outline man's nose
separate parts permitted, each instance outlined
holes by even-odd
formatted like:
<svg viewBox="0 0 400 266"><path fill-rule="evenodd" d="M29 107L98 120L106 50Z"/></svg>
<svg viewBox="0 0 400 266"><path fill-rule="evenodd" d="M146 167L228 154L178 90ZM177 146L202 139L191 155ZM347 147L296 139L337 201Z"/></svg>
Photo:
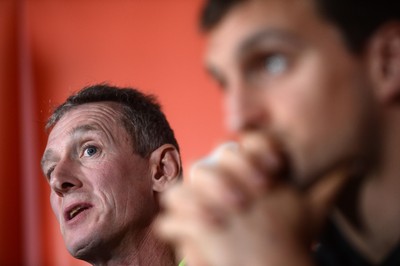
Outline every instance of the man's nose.
<svg viewBox="0 0 400 266"><path fill-rule="evenodd" d="M82 182L78 175L79 173L76 164L77 163L70 159L64 159L59 161L55 167L52 173L50 183L51 188L58 196L63 197L68 193L81 187L82 187Z"/></svg>
<svg viewBox="0 0 400 266"><path fill-rule="evenodd" d="M235 86L231 88L226 94L225 100L227 123L230 130L234 132L239 132L260 127L260 126L265 127L268 119L268 107L264 102L263 97L266 97L260 91L254 88L248 88L240 83Z"/></svg>

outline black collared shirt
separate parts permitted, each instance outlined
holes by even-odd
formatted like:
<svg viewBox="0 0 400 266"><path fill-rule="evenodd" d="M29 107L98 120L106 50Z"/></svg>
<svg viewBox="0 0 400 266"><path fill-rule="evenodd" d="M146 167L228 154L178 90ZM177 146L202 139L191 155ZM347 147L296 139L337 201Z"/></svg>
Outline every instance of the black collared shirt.
<svg viewBox="0 0 400 266"><path fill-rule="evenodd" d="M334 223L329 223L316 249L315 254L315 258L318 266L370 266L374 265L369 262L365 259L355 250L347 242L339 230L332 224ZM377 265L384 266L400 266L400 245L398 245L381 264Z"/></svg>

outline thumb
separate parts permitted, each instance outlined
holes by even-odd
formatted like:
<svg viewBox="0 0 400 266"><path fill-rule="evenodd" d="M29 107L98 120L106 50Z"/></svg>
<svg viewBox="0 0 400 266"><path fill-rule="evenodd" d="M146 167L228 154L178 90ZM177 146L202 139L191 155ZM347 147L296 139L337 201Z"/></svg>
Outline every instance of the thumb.
<svg viewBox="0 0 400 266"><path fill-rule="evenodd" d="M240 145L241 149L248 158L264 173L269 175L278 173L285 167L282 153L281 148L275 139L272 138L272 136L266 136L261 132L257 132L247 132L240 137Z"/></svg>

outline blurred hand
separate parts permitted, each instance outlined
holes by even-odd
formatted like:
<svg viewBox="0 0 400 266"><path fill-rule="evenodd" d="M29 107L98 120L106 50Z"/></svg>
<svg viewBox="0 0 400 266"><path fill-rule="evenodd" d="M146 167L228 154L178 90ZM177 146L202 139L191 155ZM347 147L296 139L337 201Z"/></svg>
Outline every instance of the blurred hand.
<svg viewBox="0 0 400 266"><path fill-rule="evenodd" d="M321 227L333 204L336 195L346 180L345 170L340 169L322 178L305 192L301 191L286 183L280 175L285 172L284 158L275 144L256 134L250 134L243 137L239 143L226 143L217 148L211 156L195 164L191 170L189 184L179 185L169 191L161 200L167 212L161 216L156 225L162 236L176 245L179 253L186 258L188 266L224 266L247 265L258 266L313 265L309 254L312 239Z"/></svg>

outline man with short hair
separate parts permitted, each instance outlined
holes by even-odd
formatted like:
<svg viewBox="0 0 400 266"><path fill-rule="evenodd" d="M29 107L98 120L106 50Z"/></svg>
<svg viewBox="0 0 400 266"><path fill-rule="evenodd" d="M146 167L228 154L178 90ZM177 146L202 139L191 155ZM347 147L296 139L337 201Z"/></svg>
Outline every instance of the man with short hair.
<svg viewBox="0 0 400 266"><path fill-rule="evenodd" d="M202 18L202 25L208 37L208 45L206 55L207 68L223 89L229 126L238 136L237 142L223 145L206 160L198 163L191 172L192 183L173 190L165 199L168 213L160 222L162 235L175 243L186 256L190 265L230 266L235 265L336 265L400 265L400 175L400 2L396 0L380 1L330 0L211 0L206 4Z"/></svg>
<svg viewBox="0 0 400 266"><path fill-rule="evenodd" d="M103 84L87 87L71 96L55 110L48 122L47 127L51 129L42 161L42 168L51 188L50 203L60 225L63 238L70 255L95 265L153 265L174 266L178 264L172 249L154 234L153 221L160 211L159 198L162 193L181 178L181 162L178 144L166 118L155 99L131 88L120 88Z"/></svg>

